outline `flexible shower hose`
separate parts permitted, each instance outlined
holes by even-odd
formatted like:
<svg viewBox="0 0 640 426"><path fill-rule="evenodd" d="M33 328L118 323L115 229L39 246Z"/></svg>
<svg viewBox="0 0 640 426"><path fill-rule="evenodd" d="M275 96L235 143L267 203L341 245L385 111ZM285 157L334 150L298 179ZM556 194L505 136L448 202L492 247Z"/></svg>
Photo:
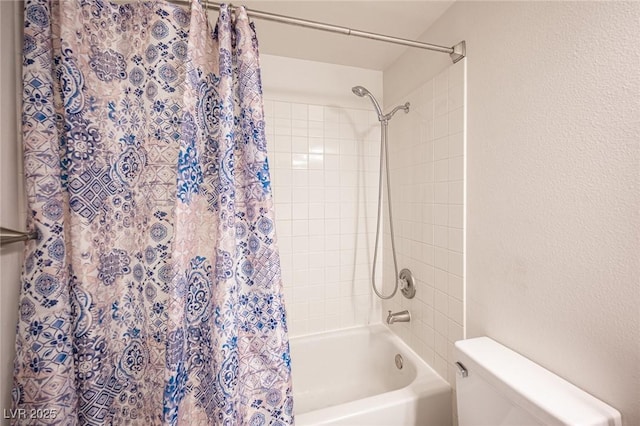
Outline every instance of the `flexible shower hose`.
<svg viewBox="0 0 640 426"><path fill-rule="evenodd" d="M377 219L375 245L374 250L372 273L372 287L376 295L383 300L391 299L396 293L398 289L398 270L393 221L391 195L388 146L387 140L388 138L388 118L381 121L381 136L378 197ZM388 204L388 208L390 231L394 268L395 272L394 279L394 288L391 294L386 296L379 292L376 286L375 280L377 257L379 239L381 231L382 196L383 194L383 169L386 170L386 180Z"/></svg>

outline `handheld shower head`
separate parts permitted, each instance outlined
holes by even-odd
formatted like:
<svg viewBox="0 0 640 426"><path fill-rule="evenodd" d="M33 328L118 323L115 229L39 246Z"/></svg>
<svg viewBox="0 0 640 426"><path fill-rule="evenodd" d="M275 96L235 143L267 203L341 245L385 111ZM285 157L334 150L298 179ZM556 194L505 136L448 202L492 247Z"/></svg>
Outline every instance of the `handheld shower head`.
<svg viewBox="0 0 640 426"><path fill-rule="evenodd" d="M374 96L365 88L361 86L354 86L351 91L356 95L360 97L368 96L374 106L378 115L379 120L383 120L384 118L381 108Z"/></svg>
<svg viewBox="0 0 640 426"><path fill-rule="evenodd" d="M360 97L362 97L368 94L369 96L370 94L370 92L365 88L361 86L355 86L352 88L352 92L356 95Z"/></svg>

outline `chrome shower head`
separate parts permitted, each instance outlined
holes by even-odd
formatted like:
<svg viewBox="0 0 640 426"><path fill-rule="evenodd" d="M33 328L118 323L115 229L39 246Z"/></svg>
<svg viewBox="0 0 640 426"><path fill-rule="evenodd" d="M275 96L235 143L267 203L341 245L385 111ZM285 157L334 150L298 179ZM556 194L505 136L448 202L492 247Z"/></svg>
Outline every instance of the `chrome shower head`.
<svg viewBox="0 0 640 426"><path fill-rule="evenodd" d="M362 97L368 94L369 95L371 95L369 91L365 88L361 86L355 86L352 88L352 92L356 95L360 97Z"/></svg>
<svg viewBox="0 0 640 426"><path fill-rule="evenodd" d="M384 118L381 108L374 96L365 88L361 86L352 86L352 92L356 95L360 97L364 97L365 96L369 97L375 108L379 119L381 122Z"/></svg>

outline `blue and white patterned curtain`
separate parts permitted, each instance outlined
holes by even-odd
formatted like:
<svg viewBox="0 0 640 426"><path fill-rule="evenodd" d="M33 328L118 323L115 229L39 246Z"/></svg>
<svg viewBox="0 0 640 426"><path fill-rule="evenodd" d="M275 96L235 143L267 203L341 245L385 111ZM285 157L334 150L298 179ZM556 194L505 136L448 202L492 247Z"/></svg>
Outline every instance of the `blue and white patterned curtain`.
<svg viewBox="0 0 640 426"><path fill-rule="evenodd" d="M37 229L40 237L26 246L16 344L13 407L22 409L15 423L76 425L170 424L199 425L280 425L293 423L289 350L266 148L257 40L243 7L234 15L223 5L215 29L210 26L201 4L195 0L186 9L160 0L119 5L101 0L27 0L25 5L23 78L24 84L23 125L25 172L31 227Z"/></svg>

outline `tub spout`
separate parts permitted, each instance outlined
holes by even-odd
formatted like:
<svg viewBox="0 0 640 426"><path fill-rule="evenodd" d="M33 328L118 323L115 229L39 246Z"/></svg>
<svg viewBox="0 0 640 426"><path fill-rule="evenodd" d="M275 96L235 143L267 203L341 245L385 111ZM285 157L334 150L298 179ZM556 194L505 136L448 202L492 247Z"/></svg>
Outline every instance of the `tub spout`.
<svg viewBox="0 0 640 426"><path fill-rule="evenodd" d="M386 320L387 324L391 325L392 324L396 322L409 322L411 318L410 315L409 311L405 310L404 311L393 313L390 311L388 311L388 315Z"/></svg>

